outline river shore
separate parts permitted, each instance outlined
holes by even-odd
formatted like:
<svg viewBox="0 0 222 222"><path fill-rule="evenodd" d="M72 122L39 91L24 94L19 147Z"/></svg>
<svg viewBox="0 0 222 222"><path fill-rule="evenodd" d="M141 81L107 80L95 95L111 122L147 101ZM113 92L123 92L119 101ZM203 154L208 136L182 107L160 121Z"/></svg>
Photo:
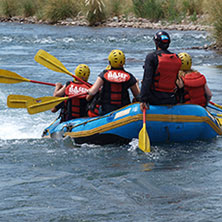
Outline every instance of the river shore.
<svg viewBox="0 0 222 222"><path fill-rule="evenodd" d="M204 16L199 16L196 21L191 22L189 17L177 23L167 22L169 21L163 21L153 22L147 19L143 18L138 18L134 16L127 16L121 15L123 16L115 16L111 18L109 18L105 21L96 23L95 26L108 27L122 27L124 28L129 27L136 28L159 29L176 30L183 31L192 30L203 31L207 31L211 29L211 26L206 24ZM17 22L21 23L42 24L58 25L73 26L89 26L89 22L87 20L84 16L80 16L73 18L66 18L68 19L58 21L56 24L52 24L50 21L44 20L38 20L35 16L33 17L27 17L13 16L15 17L10 17L8 18L4 17L0 17L0 22Z"/></svg>

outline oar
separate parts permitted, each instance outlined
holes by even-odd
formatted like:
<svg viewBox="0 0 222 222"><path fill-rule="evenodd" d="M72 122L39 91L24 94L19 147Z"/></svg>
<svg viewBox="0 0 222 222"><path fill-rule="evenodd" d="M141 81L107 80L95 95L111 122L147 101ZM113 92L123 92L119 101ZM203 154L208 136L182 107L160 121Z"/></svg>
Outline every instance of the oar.
<svg viewBox="0 0 222 222"><path fill-rule="evenodd" d="M210 112L210 114L216 117L222 117L222 114L214 113Z"/></svg>
<svg viewBox="0 0 222 222"><path fill-rule="evenodd" d="M50 96L37 98L33 98L27 101L26 106L29 114L35 114L37 113L46 111L51 109L62 102L68 99L74 98L75 97L79 97L88 93L86 92L82 93L77 95L65 97L54 97Z"/></svg>
<svg viewBox="0 0 222 222"><path fill-rule="evenodd" d="M214 116L220 123L221 126L222 124L222 114L214 113L211 112L210 114Z"/></svg>
<svg viewBox="0 0 222 222"><path fill-rule="evenodd" d="M207 107L208 107L215 110L222 112L222 109L219 108L210 104L208 104Z"/></svg>
<svg viewBox="0 0 222 222"><path fill-rule="evenodd" d="M31 99L35 99L34 98L30 96L21 95L17 95L11 94L13 95L9 95L7 98L7 106L10 108L26 108L26 102Z"/></svg>
<svg viewBox="0 0 222 222"><path fill-rule="evenodd" d="M52 55L45 51L41 49L36 53L36 54L34 58L36 62L37 62L51 70L58 72L65 73L69 75L78 80L84 84L90 87L91 87L91 85L80 78L74 75L69 71L66 68L59 60Z"/></svg>
<svg viewBox="0 0 222 222"><path fill-rule="evenodd" d="M139 133L139 143L138 145L141 150L145 152L150 152L150 142L148 134L146 128L146 110L144 106L143 111L143 126Z"/></svg>
<svg viewBox="0 0 222 222"><path fill-rule="evenodd" d="M222 105L217 104L211 101L209 101L209 103L221 109L222 109Z"/></svg>
<svg viewBox="0 0 222 222"><path fill-rule="evenodd" d="M30 80L26 78L24 78L16 73L14 72L2 69L0 69L0 83L12 84L24 82L29 82L41 84L53 86L55 86L55 84L51 83L42 82L33 80Z"/></svg>

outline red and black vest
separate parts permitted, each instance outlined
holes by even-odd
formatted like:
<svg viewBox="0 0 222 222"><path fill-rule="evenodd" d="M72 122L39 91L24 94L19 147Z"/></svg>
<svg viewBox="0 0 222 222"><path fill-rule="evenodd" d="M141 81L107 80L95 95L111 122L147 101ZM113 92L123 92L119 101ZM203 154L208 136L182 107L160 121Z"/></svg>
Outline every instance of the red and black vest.
<svg viewBox="0 0 222 222"><path fill-rule="evenodd" d="M205 89L206 79L203 75L198 72L193 72L188 74L187 74L183 77L182 77L184 84L184 99L185 103L201 105L201 106L205 107L206 105Z"/></svg>
<svg viewBox="0 0 222 222"><path fill-rule="evenodd" d="M100 95L100 91L98 92L97 92L89 103L88 108L88 116L90 117L94 117L99 116L100 112L101 101L100 97L101 99Z"/></svg>
<svg viewBox="0 0 222 222"><path fill-rule="evenodd" d="M175 81L176 83L177 76L181 66L181 61L177 56L176 54L164 54L162 53L157 55L158 57L158 66L156 72L154 76L154 81L152 87L152 89L156 91L173 93L175 90L176 86Z"/></svg>
<svg viewBox="0 0 222 222"><path fill-rule="evenodd" d="M98 104L96 105L95 106L93 110L91 109L88 110L88 116L91 117L95 117L99 116L99 111L100 105Z"/></svg>
<svg viewBox="0 0 222 222"><path fill-rule="evenodd" d="M67 86L65 90L65 96L76 96L75 98L72 98L65 101L64 106L64 115L63 117L64 121L65 121L76 118L87 116L87 103L86 98L85 100L86 95L78 96L79 95L88 91L89 87L84 84L80 83L78 83L70 82Z"/></svg>
<svg viewBox="0 0 222 222"><path fill-rule="evenodd" d="M104 82L102 90L102 103L105 104L109 104L119 106L124 106L129 104L130 103L130 99L128 89L128 85L127 83L131 78L130 74L126 72L123 70L108 70L108 71L104 73Z"/></svg>

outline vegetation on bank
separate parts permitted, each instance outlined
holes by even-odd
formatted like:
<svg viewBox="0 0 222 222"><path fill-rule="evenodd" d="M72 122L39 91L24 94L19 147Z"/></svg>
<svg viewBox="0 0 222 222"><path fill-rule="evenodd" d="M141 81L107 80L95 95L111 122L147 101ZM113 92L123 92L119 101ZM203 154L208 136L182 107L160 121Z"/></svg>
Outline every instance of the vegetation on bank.
<svg viewBox="0 0 222 222"><path fill-rule="evenodd" d="M39 20L46 20L54 23L67 18L74 18L78 16L84 16L88 21L91 26L102 23L111 17L124 15L127 20L128 15L132 15L148 19L153 22L162 21L166 21L174 23L180 23L188 18L189 18L190 22L197 22L199 17L203 15L207 18L204 25L209 24L213 26L213 35L218 46L222 47L222 2L221 0L111 0L113 1L107 0L34 0L0 0L0 16L8 18L15 16L29 17L35 16Z"/></svg>

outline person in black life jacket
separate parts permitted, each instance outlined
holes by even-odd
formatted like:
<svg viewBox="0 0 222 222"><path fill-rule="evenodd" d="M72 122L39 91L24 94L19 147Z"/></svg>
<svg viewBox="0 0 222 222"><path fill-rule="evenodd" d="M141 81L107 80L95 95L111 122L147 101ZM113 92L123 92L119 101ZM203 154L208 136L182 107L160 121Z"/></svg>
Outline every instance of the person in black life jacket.
<svg viewBox="0 0 222 222"><path fill-rule="evenodd" d="M191 68L192 64L192 60L191 56L187 53L179 53L178 55L181 60L182 64L181 68L180 69L178 79L176 83L179 89L178 88L178 93L179 103L197 104L198 105L205 107L211 99L212 95L211 91L208 86L207 83L205 76L200 73L199 72L192 69Z"/></svg>
<svg viewBox="0 0 222 222"><path fill-rule="evenodd" d="M87 115L87 106L88 104L86 98L87 95L77 96L83 93L87 93L87 92L90 87L77 80L74 77L74 81L68 81L64 86L60 83L56 83L56 85L53 96L59 97L68 96L76 96L76 97L66 100L58 105L52 109L51 110L52 112L56 112L60 109L61 109L61 113L60 114L61 118L61 122L70 120L75 118L86 117ZM80 78L86 82L87 82L90 74L90 70L88 66L84 64L81 64L76 67L75 71L75 75Z"/></svg>
<svg viewBox="0 0 222 222"><path fill-rule="evenodd" d="M125 63L125 57L124 53L120 50L115 50L111 51L108 57L110 68L105 69L104 71L99 74L96 81L93 85L88 91L88 99L96 94L100 90L101 90L100 94L101 98L101 103L100 116L120 108L131 103L128 89L130 89L134 97L138 96L140 91L137 82L136 78L130 73L126 71L123 67Z"/></svg>
<svg viewBox="0 0 222 222"><path fill-rule="evenodd" d="M171 42L170 37L168 33L164 31L160 31L155 34L153 39L155 43L156 49L154 52L150 53L146 56L144 67L144 72L141 89L140 96L139 95L140 101L140 107L142 111L144 107L148 109L147 103L154 105L172 105L176 104L176 100L175 91L177 87L176 82L178 74L181 64L181 62L177 55L167 50Z"/></svg>
<svg viewBox="0 0 222 222"><path fill-rule="evenodd" d="M101 90L100 90L93 96L88 96L87 99L89 103L88 106L88 116L91 117L96 117L100 115L101 99ZM109 65L107 65L106 70L110 70L111 68L111 66Z"/></svg>

